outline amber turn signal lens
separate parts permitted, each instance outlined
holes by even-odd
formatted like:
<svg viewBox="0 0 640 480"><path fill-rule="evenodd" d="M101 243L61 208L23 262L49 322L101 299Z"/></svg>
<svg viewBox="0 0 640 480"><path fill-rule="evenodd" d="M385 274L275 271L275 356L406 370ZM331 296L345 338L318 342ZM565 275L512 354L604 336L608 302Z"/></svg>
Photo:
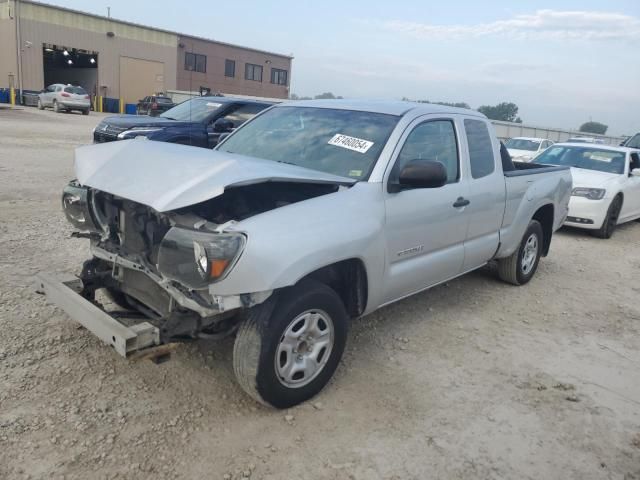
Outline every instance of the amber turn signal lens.
<svg viewBox="0 0 640 480"><path fill-rule="evenodd" d="M211 261L211 270L210 270L212 279L213 278L217 278L221 276L225 270L230 261L226 260L223 260L215 259Z"/></svg>

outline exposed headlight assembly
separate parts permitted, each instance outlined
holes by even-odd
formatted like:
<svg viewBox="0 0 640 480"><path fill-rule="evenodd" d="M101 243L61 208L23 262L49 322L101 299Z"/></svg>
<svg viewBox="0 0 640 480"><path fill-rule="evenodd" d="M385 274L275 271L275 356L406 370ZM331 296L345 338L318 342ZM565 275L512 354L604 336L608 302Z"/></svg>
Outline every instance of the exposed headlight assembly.
<svg viewBox="0 0 640 480"><path fill-rule="evenodd" d="M572 190L572 196L578 196L587 198L593 200L599 200L603 198L606 192L606 189L593 188L577 187Z"/></svg>
<svg viewBox="0 0 640 480"><path fill-rule="evenodd" d="M177 281L192 289L201 289L224 278L239 258L246 242L245 236L238 233L216 233L197 231L173 226L167 233L161 242L158 255L158 270L166 277Z"/></svg>
<svg viewBox="0 0 640 480"><path fill-rule="evenodd" d="M134 127L130 129L120 133L116 136L120 139L125 139L132 138L140 136L144 136L145 137L149 135L154 132L162 130L162 128L142 127Z"/></svg>
<svg viewBox="0 0 640 480"><path fill-rule="evenodd" d="M66 217L71 224L80 230L84 230L99 231L93 219L90 209L90 194L87 188L80 186L77 182L72 181L63 189L62 198L62 206Z"/></svg>

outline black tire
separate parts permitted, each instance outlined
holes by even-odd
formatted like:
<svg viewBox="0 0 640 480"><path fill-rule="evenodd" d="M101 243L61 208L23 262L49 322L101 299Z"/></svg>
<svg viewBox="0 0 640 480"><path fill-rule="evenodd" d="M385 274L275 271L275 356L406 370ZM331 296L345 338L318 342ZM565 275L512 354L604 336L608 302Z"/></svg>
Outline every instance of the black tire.
<svg viewBox="0 0 640 480"><path fill-rule="evenodd" d="M82 115L89 115L89 109L83 109L82 111Z"/></svg>
<svg viewBox="0 0 640 480"><path fill-rule="evenodd" d="M605 218L601 227L597 230L592 231L593 236L604 239L608 239L611 237L617 226L618 217L622 207L622 197L618 194L610 204Z"/></svg>
<svg viewBox="0 0 640 480"><path fill-rule="evenodd" d="M543 230L541 224L536 220L531 220L517 250L511 256L498 260L498 274L500 279L508 283L519 286L528 283L534 275L537 269L542 252L543 238ZM535 237L535 257L526 262L523 261L525 254L529 253L533 253L531 241Z"/></svg>
<svg viewBox="0 0 640 480"><path fill-rule="evenodd" d="M349 317L343 304L336 292L326 285L312 280L305 280L294 286L277 292L264 303L249 309L241 324L235 341L233 355L233 366L236 377L243 390L258 402L278 408L286 408L296 405L313 397L326 385L333 375L342 356L346 342L349 324ZM323 367L305 384L295 387L285 385L276 372L276 359L279 345L284 339L284 333L294 325L293 321L300 315L310 312L320 311L328 316L333 326L333 344Z"/></svg>

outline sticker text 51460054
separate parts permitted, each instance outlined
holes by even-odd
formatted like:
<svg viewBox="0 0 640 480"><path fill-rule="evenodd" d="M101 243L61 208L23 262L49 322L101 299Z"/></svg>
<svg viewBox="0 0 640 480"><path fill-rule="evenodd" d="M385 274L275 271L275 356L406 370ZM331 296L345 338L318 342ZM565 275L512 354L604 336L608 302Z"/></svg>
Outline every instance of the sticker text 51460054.
<svg viewBox="0 0 640 480"><path fill-rule="evenodd" d="M349 136L341 134L336 134L329 140L328 144L347 149L358 152L363 154L367 152L374 143L370 141Z"/></svg>

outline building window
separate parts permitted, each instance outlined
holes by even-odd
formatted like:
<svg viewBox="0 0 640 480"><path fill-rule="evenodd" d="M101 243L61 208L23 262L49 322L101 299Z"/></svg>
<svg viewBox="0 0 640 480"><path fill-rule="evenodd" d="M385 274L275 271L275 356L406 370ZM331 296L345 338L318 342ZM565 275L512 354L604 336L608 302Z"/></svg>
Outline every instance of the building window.
<svg viewBox="0 0 640 480"><path fill-rule="evenodd" d="M262 82L263 67L259 65L251 64L247 63L245 66L245 79L255 81Z"/></svg>
<svg viewBox="0 0 640 480"><path fill-rule="evenodd" d="M205 55L190 53L186 52L185 55L185 70L190 71L194 71L204 73L206 73L206 57Z"/></svg>
<svg viewBox="0 0 640 480"><path fill-rule="evenodd" d="M287 85L287 73L289 73L285 70L272 68L271 71L271 83L274 84L283 85Z"/></svg>
<svg viewBox="0 0 640 480"><path fill-rule="evenodd" d="M228 77L235 77L235 61L233 60L226 59L225 62L225 76Z"/></svg>

